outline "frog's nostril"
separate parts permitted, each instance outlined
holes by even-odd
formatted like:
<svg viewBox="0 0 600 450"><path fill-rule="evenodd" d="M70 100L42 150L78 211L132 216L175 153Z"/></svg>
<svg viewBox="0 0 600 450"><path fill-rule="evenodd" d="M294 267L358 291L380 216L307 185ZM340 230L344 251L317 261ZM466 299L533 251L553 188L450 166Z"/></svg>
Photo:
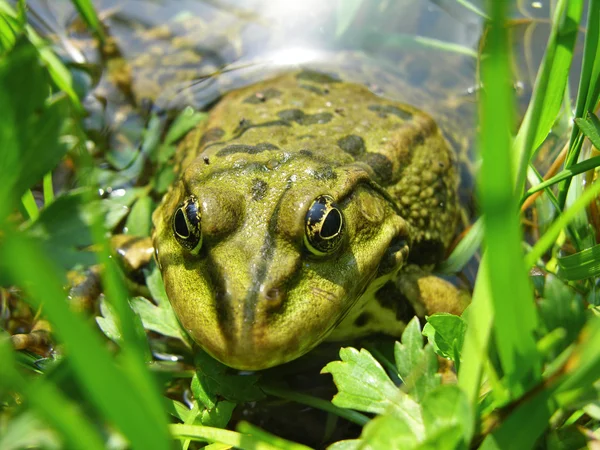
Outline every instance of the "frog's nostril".
<svg viewBox="0 0 600 450"><path fill-rule="evenodd" d="M286 293L284 289L280 287L274 287L266 290L263 297L266 302L266 305L269 310L279 309L283 303L285 299Z"/></svg>

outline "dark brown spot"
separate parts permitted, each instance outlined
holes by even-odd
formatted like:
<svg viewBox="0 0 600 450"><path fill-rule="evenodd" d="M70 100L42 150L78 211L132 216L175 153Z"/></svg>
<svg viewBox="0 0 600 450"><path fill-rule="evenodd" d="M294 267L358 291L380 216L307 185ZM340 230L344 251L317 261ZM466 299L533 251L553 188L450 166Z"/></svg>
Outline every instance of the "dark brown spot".
<svg viewBox="0 0 600 450"><path fill-rule="evenodd" d="M338 146L345 152L351 155L356 158L362 155L366 152L366 148L365 143L363 138L357 135L349 135L342 138L337 141Z"/></svg>
<svg viewBox="0 0 600 450"><path fill-rule="evenodd" d="M219 128L211 128L207 130L206 130L204 134L202 136L199 142L199 146L201 147L205 144L209 142L216 141L220 139L224 136L225 132L223 129Z"/></svg>
<svg viewBox="0 0 600 450"><path fill-rule="evenodd" d="M331 166L326 166L324 167L320 167L313 172L313 175L315 179L320 181L333 180L337 178L337 175L333 170Z"/></svg>
<svg viewBox="0 0 600 450"><path fill-rule="evenodd" d="M207 156L203 156L203 160L206 165L209 165L210 163L209 157Z"/></svg>
<svg viewBox="0 0 600 450"><path fill-rule="evenodd" d="M428 265L437 263L444 259L443 258L445 253L445 248L442 242L439 240L429 239L431 240L423 240L413 243L408 259L408 262L412 264L423 265Z"/></svg>
<svg viewBox="0 0 600 450"><path fill-rule="evenodd" d="M329 122L333 118L332 114L327 112L308 115L302 111L298 109L289 109L278 112L278 116L283 120L288 121L293 121L301 125L306 125L325 124Z"/></svg>
<svg viewBox="0 0 600 450"><path fill-rule="evenodd" d="M393 167L392 163L389 158L382 154L378 153L367 153L360 158L360 159L372 168L377 182L382 185L387 185L391 183L393 179Z"/></svg>
<svg viewBox="0 0 600 450"><path fill-rule="evenodd" d="M338 77L332 74L329 74L312 70L304 70L295 77L299 80L304 80L309 81L320 84L335 83L342 81Z"/></svg>
<svg viewBox="0 0 600 450"><path fill-rule="evenodd" d="M311 157L313 156L313 152L311 150L305 149L303 149L299 151L299 154L310 158Z"/></svg>
<svg viewBox="0 0 600 450"><path fill-rule="evenodd" d="M412 119L413 115L410 111L405 110L393 105L387 105L376 104L368 106L368 109L377 113L379 117L383 118L387 118L388 114L392 114L402 119L407 121Z"/></svg>
<svg viewBox="0 0 600 450"><path fill-rule="evenodd" d="M300 84L299 87L303 89L307 90L315 94L320 95L322 96L326 94L324 90L318 87L311 85L304 84Z"/></svg>
<svg viewBox="0 0 600 450"><path fill-rule="evenodd" d="M273 88L269 88L262 91L257 92L254 94L248 97L243 101L244 103L255 104L263 103L273 98L275 98L281 95L281 92Z"/></svg>
<svg viewBox="0 0 600 450"><path fill-rule="evenodd" d="M264 151L271 150L278 150L279 148L273 144L267 143L260 143L255 146L248 145L242 144L236 144L225 147L217 152L217 156L225 156L238 153L256 154Z"/></svg>
<svg viewBox="0 0 600 450"><path fill-rule="evenodd" d="M416 313L409 300L397 287L393 281L389 281L381 288L376 292L375 297L379 304L384 308L394 311L397 320L403 323L408 323L416 314Z"/></svg>
<svg viewBox="0 0 600 450"><path fill-rule="evenodd" d="M263 199L266 195L268 188L268 183L261 179L257 179L252 180L252 185L251 192L253 201L259 201Z"/></svg>
<svg viewBox="0 0 600 450"><path fill-rule="evenodd" d="M354 326L359 327L359 328L365 326L371 319L371 315L367 312L362 312L356 319L354 322Z"/></svg>

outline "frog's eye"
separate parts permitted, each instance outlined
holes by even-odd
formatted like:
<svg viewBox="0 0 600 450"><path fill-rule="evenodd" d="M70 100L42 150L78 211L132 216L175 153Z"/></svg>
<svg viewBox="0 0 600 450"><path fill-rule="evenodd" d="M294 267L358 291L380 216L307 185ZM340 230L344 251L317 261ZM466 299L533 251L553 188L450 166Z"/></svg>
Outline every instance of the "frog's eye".
<svg viewBox="0 0 600 450"><path fill-rule="evenodd" d="M344 219L341 210L335 205L332 197L328 195L320 195L312 203L305 217L305 244L309 251L319 256L334 252L340 245L342 241L344 232Z"/></svg>
<svg viewBox="0 0 600 450"><path fill-rule="evenodd" d="M202 245L201 222L201 213L198 201L194 196L190 196L176 210L172 218L172 226L175 238L181 246L193 254L198 254Z"/></svg>

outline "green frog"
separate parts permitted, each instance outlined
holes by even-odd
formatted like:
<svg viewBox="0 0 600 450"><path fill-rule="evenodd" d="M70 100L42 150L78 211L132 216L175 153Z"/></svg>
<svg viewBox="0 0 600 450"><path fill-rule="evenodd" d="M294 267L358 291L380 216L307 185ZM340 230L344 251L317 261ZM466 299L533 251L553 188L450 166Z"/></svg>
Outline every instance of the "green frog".
<svg viewBox="0 0 600 450"><path fill-rule="evenodd" d="M448 282L431 274L434 264L442 260L456 231L460 212L456 155L431 116L415 108L375 95L366 86L347 82L333 75L309 70L297 70L230 92L212 109L208 119L187 135L179 146L175 163L179 177L153 214L155 255L171 303L184 329L209 354L233 368L249 370L265 369L300 357L325 339L344 339L380 332L398 336L410 318L442 311L460 314L468 302L467 296Z"/></svg>

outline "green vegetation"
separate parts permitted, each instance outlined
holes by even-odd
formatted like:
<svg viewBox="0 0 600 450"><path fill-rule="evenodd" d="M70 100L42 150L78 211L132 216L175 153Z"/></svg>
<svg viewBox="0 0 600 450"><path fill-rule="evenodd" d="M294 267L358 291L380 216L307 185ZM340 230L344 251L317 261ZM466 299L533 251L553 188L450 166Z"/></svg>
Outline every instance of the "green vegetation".
<svg viewBox="0 0 600 450"><path fill-rule="evenodd" d="M329 362L322 371L331 375L339 391L331 403L281 386L260 374L237 374L201 352L194 354L193 370L182 370L176 361L155 361L152 357L167 345L162 341L150 342L147 331L166 337L189 353L191 345L169 306L158 270L144 272L147 295L131 297L119 266L111 258L106 232L124 220L130 234L148 235L153 201L148 191L164 192L174 176L166 163L180 137L206 116L188 109L182 112L162 140L156 116L148 121L141 150L157 168L147 188L135 188L120 196L97 197L97 185L115 174L94 166L81 123L84 114L76 78L28 24L23 1L14 7L0 0L0 281L0 313L23 300L50 322L62 357L43 359L31 353L15 351L7 330L0 330L0 448L104 448L195 448L192 440L210 444L206 448L307 449L238 420L235 431L225 430L239 404L261 401L268 395L326 410L334 427L337 416L363 427L359 438L336 442L330 448L337 450L365 448L582 448L588 440L597 440L600 415L600 323L595 279L599 276L597 232L588 219L587 205L598 201L600 182L589 182L585 189L575 176L600 166L600 156L581 160L581 149L588 141L600 149L600 121L595 113L600 97L600 0L589 0L586 23L582 22L583 2L559 0L554 4L551 32L529 107L517 132L511 135L514 119L506 2L489 0L487 34L479 56L482 76L479 197L483 219L457 248L446 267L466 261L483 236L484 250L472 304L462 317L440 314L430 317L423 331L414 319L390 353L342 348L339 361ZM96 322L78 311L66 288L69 271L101 263L104 294ZM555 124L571 118L571 110L576 112L562 170L543 179L533 166L539 148ZM543 191L535 206L548 219L533 245L526 244L518 209L530 196ZM75 167L76 189L54 196L51 174L62 159ZM107 155L123 180L137 178L143 165L133 152ZM581 73L574 109L567 87L577 37L585 36ZM82 18L100 41L106 37L90 1L73 0ZM165 388L183 380L193 395L188 406L164 394ZM341 36L362 4L354 0L340 10L337 34ZM458 382L441 382L438 356L455 363ZM474 5L462 0L454 6L482 15ZM36 202L33 191L44 193L41 208Z"/></svg>

